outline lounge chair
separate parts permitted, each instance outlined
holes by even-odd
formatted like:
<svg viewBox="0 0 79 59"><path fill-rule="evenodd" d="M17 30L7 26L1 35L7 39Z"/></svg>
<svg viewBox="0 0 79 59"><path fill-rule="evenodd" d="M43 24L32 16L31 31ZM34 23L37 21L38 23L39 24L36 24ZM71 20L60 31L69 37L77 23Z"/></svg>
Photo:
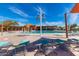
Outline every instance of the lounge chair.
<svg viewBox="0 0 79 59"><path fill-rule="evenodd" d="M67 43L74 44L79 44L79 40L77 39L72 38L74 39L69 39L68 38Z"/></svg>
<svg viewBox="0 0 79 59"><path fill-rule="evenodd" d="M73 49L78 52L79 52L79 46L77 46Z"/></svg>
<svg viewBox="0 0 79 59"><path fill-rule="evenodd" d="M54 44L48 43L46 44L47 43L39 45L39 47L36 54L35 55L35 56L40 55L41 57L41 54L47 56L52 52L54 52L55 48L56 50L56 45Z"/></svg>
<svg viewBox="0 0 79 59"><path fill-rule="evenodd" d="M6 56L7 54L7 50L0 50L0 56Z"/></svg>
<svg viewBox="0 0 79 59"><path fill-rule="evenodd" d="M18 45L13 45L15 48L15 54L19 53L19 52L23 51L23 54L25 57L26 47L29 43L29 41L23 40L21 41L20 42Z"/></svg>
<svg viewBox="0 0 79 59"><path fill-rule="evenodd" d="M9 55L8 54L9 50L8 52L9 47L12 45L10 42L2 41L4 42L0 42L0 56L4 55L3 56Z"/></svg>
<svg viewBox="0 0 79 59"><path fill-rule="evenodd" d="M16 48L12 46L9 46L8 48L7 47L1 49L2 52L1 52L3 56L12 56L15 53L15 51L13 51ZM4 51L6 51L4 52ZM13 52L12 52L13 51Z"/></svg>

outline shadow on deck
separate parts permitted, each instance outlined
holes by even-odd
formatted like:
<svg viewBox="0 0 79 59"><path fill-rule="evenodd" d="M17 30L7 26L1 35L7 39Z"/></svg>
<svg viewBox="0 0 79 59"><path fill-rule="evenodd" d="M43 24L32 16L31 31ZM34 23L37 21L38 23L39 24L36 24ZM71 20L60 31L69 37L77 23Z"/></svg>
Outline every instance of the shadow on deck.
<svg viewBox="0 0 79 59"><path fill-rule="evenodd" d="M74 54L67 48L65 44L63 44L61 45L57 48L55 50L57 54L57 55L52 52L47 56L74 56ZM61 40L59 39L53 39L45 38L41 38L39 39L38 40L31 43L30 44L29 49L28 47L28 51L30 51L30 52L35 50L37 47L38 46L34 46L38 44L47 42L51 43L55 43L55 41ZM39 53L38 51L37 54ZM42 54L42 53L41 52L41 54Z"/></svg>
<svg viewBox="0 0 79 59"><path fill-rule="evenodd" d="M55 50L56 54L53 52L52 52L46 56L76 56L69 50L64 50L60 48L58 48Z"/></svg>
<svg viewBox="0 0 79 59"><path fill-rule="evenodd" d="M38 48L37 44L43 43L47 42L51 43L55 43L56 40L60 40L58 39L53 39L45 38L42 38L38 39L38 40L31 43L27 46L26 46L26 49L28 52L31 52ZM55 55L52 51L49 55L48 53L48 56L74 56L74 55L70 50L65 48L67 50L65 50L59 46L59 47L55 49L55 50L57 54L58 55ZM8 55L11 56L16 54L14 53L15 51L16 50L17 53L25 50L22 48L25 48L25 47L19 47L21 48L17 48L17 49L11 51ZM45 41L46 42L44 42L44 41ZM37 52L36 51L36 53L37 53Z"/></svg>

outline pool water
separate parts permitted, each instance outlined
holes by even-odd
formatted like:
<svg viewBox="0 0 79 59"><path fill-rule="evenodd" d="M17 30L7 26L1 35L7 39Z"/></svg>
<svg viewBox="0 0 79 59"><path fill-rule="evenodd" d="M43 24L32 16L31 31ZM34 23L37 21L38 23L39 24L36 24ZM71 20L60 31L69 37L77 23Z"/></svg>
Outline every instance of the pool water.
<svg viewBox="0 0 79 59"><path fill-rule="evenodd" d="M42 30L42 33L65 33L65 31L60 31L48 30ZM40 33L40 30L36 31L35 30L30 32L25 32L28 33Z"/></svg>
<svg viewBox="0 0 79 59"><path fill-rule="evenodd" d="M59 31L47 30L42 30L42 34L50 34L61 35L65 34L65 31ZM21 34L40 34L40 30L36 31L27 32L25 31L26 32L21 32Z"/></svg>
<svg viewBox="0 0 79 59"><path fill-rule="evenodd" d="M42 34L52 34L60 36L61 35L65 34L65 30L42 30ZM40 34L40 30L36 31L37 30L34 30L30 32L24 31L25 32L20 32L20 34ZM69 35L74 34L79 34L79 32L72 32L74 33L68 32Z"/></svg>
<svg viewBox="0 0 79 59"><path fill-rule="evenodd" d="M65 33L65 31L59 31L47 30L42 30L42 33ZM36 31L32 31L31 33L40 33L40 30Z"/></svg>

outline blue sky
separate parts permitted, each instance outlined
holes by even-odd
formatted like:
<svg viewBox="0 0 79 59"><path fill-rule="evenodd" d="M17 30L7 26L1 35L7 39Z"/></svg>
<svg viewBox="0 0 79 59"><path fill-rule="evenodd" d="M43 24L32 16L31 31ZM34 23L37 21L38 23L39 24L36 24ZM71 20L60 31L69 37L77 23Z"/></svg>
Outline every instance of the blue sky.
<svg viewBox="0 0 79 59"><path fill-rule="evenodd" d="M12 4L8 3L10 4L6 3L8 4L4 3L6 4L0 4L0 21L7 20L14 20L18 22L19 22L20 25L30 24L39 25L40 24L39 20L36 20L36 17L39 13L39 8L42 8L43 13L44 11L45 16L42 23L44 24L42 25L49 25L50 26L55 25L59 25L63 26L64 24L64 13L68 13L68 23L70 24L77 23L78 25L79 14L73 14L69 13L72 8L73 8L75 4L71 3L70 4L68 3L62 3L64 4L60 3L55 4L57 3L49 3L51 4L47 3L44 4L40 3L39 4L33 3L25 3L19 4L21 3L17 4L19 3Z"/></svg>

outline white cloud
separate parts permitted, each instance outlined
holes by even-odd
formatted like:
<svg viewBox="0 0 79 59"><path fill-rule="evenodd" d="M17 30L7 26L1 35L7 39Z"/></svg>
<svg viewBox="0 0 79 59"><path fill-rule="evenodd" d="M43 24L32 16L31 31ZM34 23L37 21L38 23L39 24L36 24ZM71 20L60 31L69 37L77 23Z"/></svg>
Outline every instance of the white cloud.
<svg viewBox="0 0 79 59"><path fill-rule="evenodd" d="M60 22L45 22L45 24L50 26L55 25L63 25L63 22L59 21Z"/></svg>
<svg viewBox="0 0 79 59"><path fill-rule="evenodd" d="M40 12L40 9L44 15L45 13L46 15L45 11L46 10L44 10L40 7L34 9L39 12Z"/></svg>
<svg viewBox="0 0 79 59"><path fill-rule="evenodd" d="M8 20L12 20L13 22L13 20L18 22L20 26L21 24L22 26L26 23L28 23L28 20L23 18L11 18L3 16L0 16L0 22L3 21Z"/></svg>
<svg viewBox="0 0 79 59"><path fill-rule="evenodd" d="M28 22L28 20L23 18L19 18L15 19L15 20L19 21L17 20L24 22Z"/></svg>
<svg viewBox="0 0 79 59"><path fill-rule="evenodd" d="M72 8L65 8L64 12L65 10L65 13L69 13L71 9Z"/></svg>
<svg viewBox="0 0 79 59"><path fill-rule="evenodd" d="M64 8L64 12L61 13L56 16L62 17L60 16L63 16L63 18L65 13L69 14L71 9L72 8Z"/></svg>
<svg viewBox="0 0 79 59"><path fill-rule="evenodd" d="M59 16L64 16L65 13L69 14L71 10L75 4L71 4L73 5L69 5L68 7L64 7L64 11L60 14L57 15Z"/></svg>
<svg viewBox="0 0 79 59"><path fill-rule="evenodd" d="M72 4L67 7L63 7L65 8L64 12L66 13L70 13L70 11L71 11L75 4Z"/></svg>
<svg viewBox="0 0 79 59"><path fill-rule="evenodd" d="M30 16L19 9L15 7L10 7L9 9L13 12L21 16L26 18Z"/></svg>
<svg viewBox="0 0 79 59"><path fill-rule="evenodd" d="M11 20L13 19L8 17L2 16L0 16L0 20L2 21L7 20Z"/></svg>

